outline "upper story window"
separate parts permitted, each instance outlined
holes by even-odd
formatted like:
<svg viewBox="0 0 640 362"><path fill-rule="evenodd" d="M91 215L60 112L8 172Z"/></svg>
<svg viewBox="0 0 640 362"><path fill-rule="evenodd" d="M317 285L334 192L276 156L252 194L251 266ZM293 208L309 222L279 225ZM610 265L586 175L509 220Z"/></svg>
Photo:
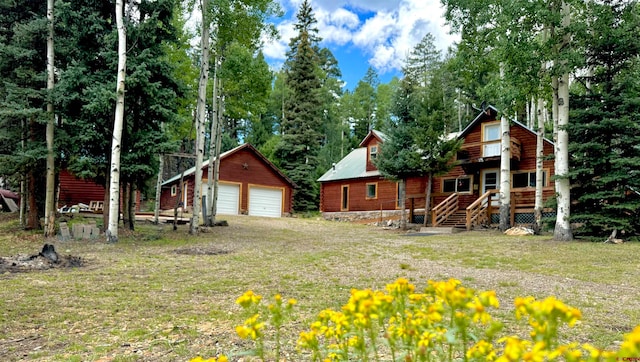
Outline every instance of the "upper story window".
<svg viewBox="0 0 640 362"><path fill-rule="evenodd" d="M378 147L377 145L373 145L369 147L369 159L372 161L377 158L378 151Z"/></svg>
<svg viewBox="0 0 640 362"><path fill-rule="evenodd" d="M483 157L487 157L500 156L501 150L500 123L492 123L483 125Z"/></svg>

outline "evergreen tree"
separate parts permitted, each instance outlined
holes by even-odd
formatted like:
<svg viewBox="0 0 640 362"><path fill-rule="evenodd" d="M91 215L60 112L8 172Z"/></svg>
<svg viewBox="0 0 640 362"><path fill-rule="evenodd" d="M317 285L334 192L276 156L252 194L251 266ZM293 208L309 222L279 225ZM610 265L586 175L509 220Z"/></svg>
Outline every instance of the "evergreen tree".
<svg viewBox="0 0 640 362"><path fill-rule="evenodd" d="M28 203L28 217L25 226L30 229L39 229L44 206L45 184L44 173L37 170L44 170L46 153L45 142L45 94L43 90L46 84L45 72L46 66L46 37L47 33L46 2L34 1L8 2L0 2L0 73L2 77L0 84L0 99L2 103L0 116L0 174L16 184L22 183L28 185L27 195L23 195L23 203Z"/></svg>
<svg viewBox="0 0 640 362"><path fill-rule="evenodd" d="M318 186L316 180L318 165L318 153L322 140L322 105L320 99L321 80L319 76L319 58L316 50L318 41L316 23L310 3L306 0L301 4L297 17L298 21L295 26L299 34L291 40L286 65L286 82L290 95L285 99L284 110L284 117L281 123L281 140L276 151L276 156L279 160L280 165L297 186L294 195L294 210L300 212L316 210L318 203Z"/></svg>
<svg viewBox="0 0 640 362"><path fill-rule="evenodd" d="M393 112L398 119L387 130L387 137L381 145L379 155L375 160L375 164L382 176L390 180L400 182L399 204L403 206L401 210L401 228L405 228L406 224L405 207L405 191L406 181L409 177L424 175L425 171L421 158L421 153L416 143L416 136L419 131L414 115L414 106L412 96L414 90L412 84L406 78L401 81L400 87L396 93Z"/></svg>
<svg viewBox="0 0 640 362"><path fill-rule="evenodd" d="M58 109L63 120L59 135L63 165L80 177L92 178L106 185L110 156L110 146L115 100L113 85L117 59L116 46L117 40L113 7L108 3L98 3L86 0L57 0L57 59L60 72L57 93ZM174 62L177 48L171 49L169 45L179 41L181 33L175 26L175 11L180 9L174 0L142 1L126 12L127 33L130 45L127 50L127 75L126 79L127 99L125 106L122 145L124 151L121 160L121 185L142 189L147 179L157 174L158 155L174 147L169 142L168 135L159 127L163 123L172 128L174 122L185 119L178 113L178 108L185 103L184 98L186 87L184 75L179 73L180 62Z"/></svg>
<svg viewBox="0 0 640 362"><path fill-rule="evenodd" d="M344 121L344 115L340 107L340 103L343 95L342 87L343 83L341 79L342 74L338 66L338 63L331 51L326 48L319 49L320 72L320 77L322 86L320 90L320 101L322 109L322 143L318 154L317 179L336 162L337 162L343 157L344 143L344 135L350 131Z"/></svg>
<svg viewBox="0 0 640 362"><path fill-rule="evenodd" d="M590 4L593 22L582 40L586 43L588 72L579 78L578 84L574 87L572 121L569 130L573 138L570 146L571 162L572 196L575 201L571 217L582 225L578 234L606 237L615 230L628 235L640 232L640 148L640 101L640 65L638 61L640 46L636 38L640 29L639 8L637 3L606 2L602 4Z"/></svg>
<svg viewBox="0 0 640 362"><path fill-rule="evenodd" d="M393 116L392 114L393 98L399 87L400 81L397 77L393 77L389 83L380 83L376 90L376 122L373 128L384 132L391 126Z"/></svg>
<svg viewBox="0 0 640 362"><path fill-rule="evenodd" d="M431 187L434 177L448 172L454 165L452 161L457 151L461 145L461 141L447 136L450 129L449 119L453 119L450 108L445 102L447 97L445 81L446 69L443 64L440 53L435 50L433 35L427 34L408 56L403 69L405 73L403 89L408 115L415 120L415 128L414 143L419 151L421 163L421 171L427 178L425 193L425 214L424 223L426 227L430 213Z"/></svg>
<svg viewBox="0 0 640 362"><path fill-rule="evenodd" d="M363 79L359 81L354 91L353 96L357 107L352 115L355 119L354 130L354 136L356 140L361 140L373 129L378 126L377 122L376 111L377 98L376 91L379 85L378 75L372 67L369 67Z"/></svg>

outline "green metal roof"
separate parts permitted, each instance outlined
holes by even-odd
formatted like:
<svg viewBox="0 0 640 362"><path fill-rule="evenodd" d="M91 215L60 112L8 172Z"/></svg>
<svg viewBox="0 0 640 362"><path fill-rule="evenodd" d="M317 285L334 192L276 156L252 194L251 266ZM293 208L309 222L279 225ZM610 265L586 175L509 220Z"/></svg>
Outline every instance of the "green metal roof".
<svg viewBox="0 0 640 362"><path fill-rule="evenodd" d="M322 176L317 180L320 182L324 182L341 180L361 178L376 176L380 175L379 170L371 171L366 171L367 155L367 147L361 147L356 149L355 149L331 168Z"/></svg>

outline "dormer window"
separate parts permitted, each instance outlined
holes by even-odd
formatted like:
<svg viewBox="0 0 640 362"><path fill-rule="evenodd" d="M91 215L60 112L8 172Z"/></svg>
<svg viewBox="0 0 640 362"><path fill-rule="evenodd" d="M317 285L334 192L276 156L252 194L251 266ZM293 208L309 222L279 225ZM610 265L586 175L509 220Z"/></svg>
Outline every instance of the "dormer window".
<svg viewBox="0 0 640 362"><path fill-rule="evenodd" d="M500 123L492 123L483 125L483 157L489 157L500 156L501 150L501 142L500 127Z"/></svg>
<svg viewBox="0 0 640 362"><path fill-rule="evenodd" d="M372 161L377 158L378 150L378 146L376 145L374 145L369 147L369 159Z"/></svg>

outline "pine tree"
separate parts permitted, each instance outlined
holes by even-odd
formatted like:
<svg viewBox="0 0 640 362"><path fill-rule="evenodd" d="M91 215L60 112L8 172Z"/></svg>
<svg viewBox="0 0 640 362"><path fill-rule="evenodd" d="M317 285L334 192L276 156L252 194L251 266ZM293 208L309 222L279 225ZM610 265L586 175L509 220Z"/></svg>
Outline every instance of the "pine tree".
<svg viewBox="0 0 640 362"><path fill-rule="evenodd" d="M83 0L57 0L56 57L60 74L56 92L57 106L63 121L56 138L61 140L60 145L63 165L79 177L90 178L106 186L115 99L113 85L117 59L116 47L117 39L112 4ZM143 190L148 179L157 174L158 155L173 148L168 132L163 132L161 127L162 122L170 129L178 129L177 123L184 121L184 115L180 115L179 108L190 106L185 100L189 78L185 78L186 71L182 71L186 54L184 47L171 47L180 42L181 30L177 29L174 16L179 9L175 0L150 1L146 0L130 5L137 7L130 12L126 12L127 36L130 40L127 52L126 102L125 106L122 148L128 151L121 154L121 185ZM129 228L133 227L133 218L129 218Z"/></svg>
<svg viewBox="0 0 640 362"><path fill-rule="evenodd" d="M416 142L416 137L419 131L415 117L415 109L413 96L415 89L409 80L405 77L402 81L397 93L396 92L393 112L398 120L386 131L387 138L380 146L379 154L374 163L382 175L387 179L400 182L399 204L405 206L405 192L406 180L412 176L420 176L426 174L421 158L421 152ZM401 228L405 228L406 224L405 207L401 207Z"/></svg>
<svg viewBox="0 0 640 362"><path fill-rule="evenodd" d="M354 130L354 136L356 140L362 140L367 135L370 130L374 129L377 124L376 110L377 98L376 91L379 85L378 75L372 67L369 67L363 79L359 81L353 93L353 96L357 107L353 115L355 119Z"/></svg>
<svg viewBox="0 0 640 362"><path fill-rule="evenodd" d="M46 63L46 2L25 1L23 2L1 2L0 7L0 73L2 77L0 84L0 100L2 104L0 117L0 175L7 176L17 184L21 182L28 185L27 195L22 195L24 203L28 203L28 216L25 226L29 229L40 229L39 221L44 207L45 184L44 173L37 171L45 169L45 159L47 152L45 146L45 95L42 91L46 83L45 75Z"/></svg>
<svg viewBox="0 0 640 362"><path fill-rule="evenodd" d="M447 112L451 111L445 103L445 79L446 70L441 59L440 51L435 50L434 39L431 34L427 34L422 40L411 52L407 58L403 70L405 74L401 94L406 104L406 109L396 115L401 119L407 117L415 120L414 144L420 154L420 166L421 174L427 177L426 181L425 198L426 199L424 224L426 227L430 213L431 188L433 177L448 172L453 166L452 159L453 159L462 142L448 137L448 119L454 118Z"/></svg>
<svg viewBox="0 0 640 362"><path fill-rule="evenodd" d="M624 235L637 234L640 230L640 181L639 177L640 161L640 117L640 67L637 61L640 51L636 36L640 30L640 21L637 16L638 3L612 3L591 4L593 22L582 40L586 43L589 72L578 79L580 84L574 87L572 121L570 130L573 141L570 145L571 161L572 196L575 201L571 218L583 226L577 230L578 234L605 237L616 230Z"/></svg>
<svg viewBox="0 0 640 362"><path fill-rule="evenodd" d="M345 134L348 138L349 128L345 121L344 114L341 108L341 102L343 98L343 81L341 80L342 74L339 68L337 60L329 49L325 48L319 49L320 72L321 82L322 86L320 90L320 101L322 109L322 142L318 157L319 161L317 169L317 177L319 177L335 163L339 161L344 156L345 138Z"/></svg>
<svg viewBox="0 0 640 362"><path fill-rule="evenodd" d="M286 65L286 87L291 94L285 99L284 110L284 118L281 123L281 140L276 151L276 157L280 160L280 165L296 185L293 206L294 210L300 212L316 210L318 203L318 186L316 181L318 161L318 153L322 139L322 105L320 99L321 81L319 75L319 58L316 50L318 41L316 23L310 3L306 0L301 4L297 17L298 21L295 26L299 34L291 40Z"/></svg>

